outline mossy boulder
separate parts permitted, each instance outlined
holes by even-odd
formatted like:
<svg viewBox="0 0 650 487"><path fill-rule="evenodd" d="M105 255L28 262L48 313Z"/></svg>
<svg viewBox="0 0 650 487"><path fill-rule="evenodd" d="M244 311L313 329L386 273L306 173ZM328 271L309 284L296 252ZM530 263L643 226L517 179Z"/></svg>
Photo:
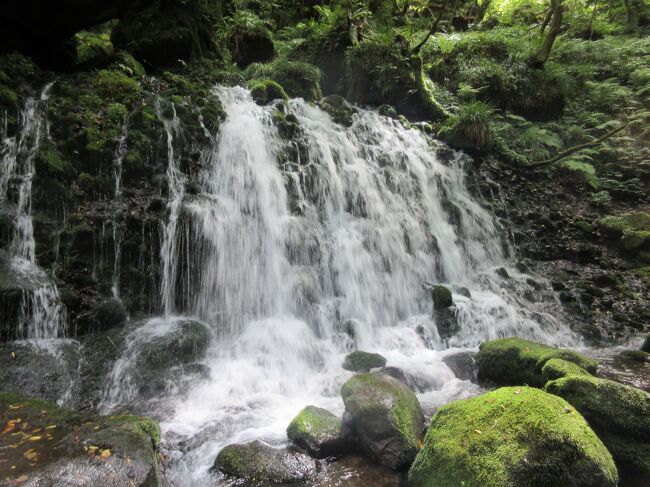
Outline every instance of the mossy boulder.
<svg viewBox="0 0 650 487"><path fill-rule="evenodd" d="M280 84L272 80L264 80L253 83L250 88L252 96L256 103L261 105L265 105L274 100L288 100L288 96Z"/></svg>
<svg viewBox="0 0 650 487"><path fill-rule="evenodd" d="M382 374L357 374L350 379L342 386L341 393L345 406L346 413L351 419L352 427L360 448L374 460L393 469L400 469L409 465L415 457L421 445L424 426L424 417L419 403L413 391L404 383L392 377Z"/></svg>
<svg viewBox="0 0 650 487"><path fill-rule="evenodd" d="M591 374L577 364L558 358L552 358L545 363L541 371L542 375L546 381L549 381L572 375L582 376L580 375L590 376Z"/></svg>
<svg viewBox="0 0 650 487"><path fill-rule="evenodd" d="M640 362L641 363L650 362L650 353L639 350L625 350L619 353L619 357L625 360L630 361Z"/></svg>
<svg viewBox="0 0 650 487"><path fill-rule="evenodd" d="M431 290L431 295L435 310L436 309L442 309L447 308L453 305L452 293L447 287L440 285L434 285Z"/></svg>
<svg viewBox="0 0 650 487"><path fill-rule="evenodd" d="M258 440L249 443L228 445L220 451L215 460L213 468L226 475L247 481L266 484L299 483L313 477L316 472L316 466L314 460L304 454L294 450L285 448L275 448Z"/></svg>
<svg viewBox="0 0 650 487"><path fill-rule="evenodd" d="M3 473L3 480L30 485L128 485L148 487L161 485L159 462L160 430L157 423L151 419L129 415L111 416L95 416L63 409L48 401L24 398L11 393L0 393L0 422L21 435L0 435L0 448L4 460L16 467Z"/></svg>
<svg viewBox="0 0 650 487"><path fill-rule="evenodd" d="M420 487L460 485L467 487L554 487L560 485L570 487L615 487L618 481L617 470L610 454L582 416L564 400L538 389L526 387L505 387L474 398L453 402L442 407L433 418L422 447L409 471L409 487Z"/></svg>
<svg viewBox="0 0 650 487"><path fill-rule="evenodd" d="M275 47L271 32L265 22L252 12L247 10L238 10L233 17L228 39L230 46L232 60L240 67L244 68L253 63L261 63L270 61L275 55Z"/></svg>
<svg viewBox="0 0 650 487"><path fill-rule="evenodd" d="M342 367L346 370L354 372L368 372L374 368L385 367L387 360L381 355L376 353L372 353L361 351L356 351L347 355L344 360Z"/></svg>
<svg viewBox="0 0 650 487"><path fill-rule="evenodd" d="M620 468L645 475L647 479L650 475L650 393L606 379L572 375L547 383L545 390L566 400L581 413L597 433L614 457Z"/></svg>
<svg viewBox="0 0 650 487"><path fill-rule="evenodd" d="M520 385L524 384L541 388L546 383L546 379L542 373L542 369L547 362L555 357L575 364L590 373L595 373L599 362L573 351L555 348L519 338L513 337L484 342L480 346L480 350L476 357L479 379L493 382L499 385Z"/></svg>
<svg viewBox="0 0 650 487"><path fill-rule="evenodd" d="M317 458L322 458L330 456L340 456L345 451L345 443L342 437L342 425L340 419L330 412L324 409L313 406L307 406L292 420L287 429L287 436L293 443L300 447L305 449L311 455Z"/></svg>
<svg viewBox="0 0 650 487"><path fill-rule="evenodd" d="M342 97L338 95L329 95L320 101L319 106L321 109L329 114L333 121L346 127L350 127L353 122L353 115L358 111Z"/></svg>
<svg viewBox="0 0 650 487"><path fill-rule="evenodd" d="M320 69L313 65L305 62L297 61L289 61L283 60L269 64L249 66L249 70L258 77L262 73L267 77L275 81L282 86L288 95L295 98L302 98L308 101L316 101L322 99L322 94L320 86L320 82L322 75Z"/></svg>
<svg viewBox="0 0 650 487"><path fill-rule="evenodd" d="M600 230L605 236L615 241L622 250L640 258L650 249L650 213L640 211L605 217L598 222Z"/></svg>

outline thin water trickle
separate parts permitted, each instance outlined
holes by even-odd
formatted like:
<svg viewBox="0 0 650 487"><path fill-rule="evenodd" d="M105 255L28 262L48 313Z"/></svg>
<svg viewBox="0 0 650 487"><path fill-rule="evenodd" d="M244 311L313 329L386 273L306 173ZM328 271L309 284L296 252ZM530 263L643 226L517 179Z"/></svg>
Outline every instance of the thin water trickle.
<svg viewBox="0 0 650 487"><path fill-rule="evenodd" d="M36 263L35 243L32 216L32 182L35 171L35 158L42 144L49 141L49 130L47 118L49 93L53 82L44 87L39 98L28 98L19 115L20 126L15 136L9 136L3 131L0 152L0 202L5 209L13 213L13 232L8 247L9 268L17 280L26 283L21 293L22 299L17 326L17 336L21 338L47 339L58 337L61 333L61 307L56 286Z"/></svg>
<svg viewBox="0 0 650 487"><path fill-rule="evenodd" d="M493 270L508 264L496 221L466 189L465 156L453 153L443 160L434 141L422 133L371 111L359 110L350 128L339 126L324 111L301 100L291 100L286 109L297 118L302 134L298 142L283 140L274 123L274 112L281 106L257 106L246 89L237 87L215 89L228 115L212 145L203 152L200 193L187 196L174 142L183 130L175 112L164 120L168 146L169 211L161 253L163 265L162 300L164 317L150 320L133 331L105 389L104 410L111 410L127 404L162 418L163 441L171 459L170 482L178 486L205 485L216 454L225 444L261 438L284 441L287 424L300 409L311 403L341 414L340 386L351 374L340 368L345 354L355 348L382 353L390 365L403 368L429 386L418 396L428 410L451 400L479 393L478 386L456 378L441 358L453 352L471 349L487 338L516 335L554 344L575 344L573 336L549 314L520 298L516 287L528 277L508 267L509 279L500 278ZM151 338L173 331L180 319L174 312L192 316L209 328L212 338L206 355L199 361L211 372L184 392L167 392L163 403L138 397L133 381L138 356ZM453 289L459 331L445 343L438 334L426 282L443 283Z"/></svg>

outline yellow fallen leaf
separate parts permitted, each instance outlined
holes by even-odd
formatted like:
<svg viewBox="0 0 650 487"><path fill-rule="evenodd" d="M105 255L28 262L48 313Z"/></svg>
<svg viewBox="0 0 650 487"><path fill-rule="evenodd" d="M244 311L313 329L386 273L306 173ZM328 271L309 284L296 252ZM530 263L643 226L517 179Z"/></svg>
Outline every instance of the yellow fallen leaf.
<svg viewBox="0 0 650 487"><path fill-rule="evenodd" d="M38 441L42 439L42 436L38 435L33 435L28 438L29 441Z"/></svg>
<svg viewBox="0 0 650 487"><path fill-rule="evenodd" d="M11 357L14 358L16 358L16 356L15 352L12 351L11 353Z"/></svg>
<svg viewBox="0 0 650 487"><path fill-rule="evenodd" d="M103 458L107 458L111 456L111 452L110 449L105 449L101 451L100 456Z"/></svg>
<svg viewBox="0 0 650 487"><path fill-rule="evenodd" d="M33 460L37 459L38 455L38 452L34 449L30 449L23 453L23 455L24 457L29 460Z"/></svg>
<svg viewBox="0 0 650 487"><path fill-rule="evenodd" d="M482 431L478 429L475 429L474 432L476 432L478 434L482 434Z"/></svg>
<svg viewBox="0 0 650 487"><path fill-rule="evenodd" d="M50 425L45 427L46 430L53 429L57 427L57 425Z"/></svg>
<svg viewBox="0 0 650 487"><path fill-rule="evenodd" d="M518 395L519 394L521 394L521 389L517 388L514 392Z"/></svg>

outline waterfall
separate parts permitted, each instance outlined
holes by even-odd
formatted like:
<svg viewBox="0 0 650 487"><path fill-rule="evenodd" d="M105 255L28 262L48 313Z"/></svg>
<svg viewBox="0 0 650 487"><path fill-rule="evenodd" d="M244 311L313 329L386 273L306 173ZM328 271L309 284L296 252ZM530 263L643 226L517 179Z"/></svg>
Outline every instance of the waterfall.
<svg viewBox="0 0 650 487"><path fill-rule="evenodd" d="M60 325L61 307L56 286L42 269L37 267L31 210L32 194L32 182L35 172L35 158L42 143L49 141L49 132L47 118L49 92L53 84L51 83L44 87L39 98L28 98L19 115L20 127L14 137L3 133L0 151L0 198L2 206L14 214L12 234L8 247L9 270L21 287L22 300L17 325L17 336L24 338L55 338L61 334Z"/></svg>
<svg viewBox="0 0 650 487"><path fill-rule="evenodd" d="M120 271L122 252L122 243L124 231L119 221L117 212L115 210L111 219L113 246L114 250L113 255L113 270L111 290L114 299L120 299ZM128 134L128 118L124 123L120 137L113 156L113 161L114 191L113 200L116 205L119 204L121 196L122 164L127 154L128 148L127 140Z"/></svg>
<svg viewBox="0 0 650 487"><path fill-rule="evenodd" d="M180 169L174 146L174 140L179 131L180 122L174 104L171 102L171 118L167 118L163 112L162 102L158 100L156 106L158 116L163 122L166 133L168 167L166 173L168 180L170 197L168 206L169 210L169 217L165 227L161 252L162 266L162 282L161 286L162 302L162 308L167 317L175 310L175 287L178 262L178 251L177 232L180 213L185 193L185 179Z"/></svg>
<svg viewBox="0 0 650 487"><path fill-rule="evenodd" d="M167 133L169 209L161 252L163 317L146 321L127 338L128 348L115 367L107 385L104 406L108 411L132 401L136 395L130 379L139 349L151 338L177 329L178 312L202 321L213 335L202 365L209 367L211 377L194 382L188 391L169 395L164 402L163 438L172 462L170 480L176 485L202 485L218 451L228 443L261 438L284 441L287 423L304 405L315 404L341 414L340 386L350 374L340 367L346 352L357 349L382 353L389 363L424 379L430 386L418 397L430 409L450 400L477 394L478 386L456 378L441 359L452 352L477 346L484 339L517 335L549 343L573 343L573 337L542 305L526 302L519 291L529 277L510 268L498 223L468 190L466 179L467 156L452 152L420 131L368 110L357 109L351 127L342 127L322 110L299 99L264 107L256 105L246 89L217 87L216 92L228 116L210 145L201 154L200 190L189 195L175 144L183 129L173 106L166 113L157 105ZM444 284L452 289L459 331L446 341L439 337L427 282ZM296 120L300 136L288 141L277 129L278 117ZM141 407L153 414L160 413L158 401ZM508 279L494 271L507 266Z"/></svg>

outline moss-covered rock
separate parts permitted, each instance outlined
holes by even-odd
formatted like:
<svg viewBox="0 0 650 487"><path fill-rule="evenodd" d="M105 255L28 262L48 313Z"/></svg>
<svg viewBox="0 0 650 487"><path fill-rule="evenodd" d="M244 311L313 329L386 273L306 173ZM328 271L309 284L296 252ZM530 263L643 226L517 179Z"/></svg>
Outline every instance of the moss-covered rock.
<svg viewBox="0 0 650 487"><path fill-rule="evenodd" d="M157 423L149 419L130 415L110 416L93 416L64 409L44 400L22 398L14 394L0 393L0 421L18 435L5 434L0 436L0 457L15 467L3 473L3 479L31 485L130 485L151 487L161 485L158 457L160 441L160 431Z"/></svg>
<svg viewBox="0 0 650 487"><path fill-rule="evenodd" d="M650 393L606 379L593 377L572 375L546 383L545 390L565 399L582 414L599 436L617 461L619 468L650 476Z"/></svg>
<svg viewBox="0 0 650 487"><path fill-rule="evenodd" d="M650 353L640 350L623 350L619 355L622 359L630 361L634 361L643 363L650 362Z"/></svg>
<svg viewBox="0 0 650 487"><path fill-rule="evenodd" d="M346 413L350 416L355 434L360 447L364 452L380 463L394 469L399 469L411 464L421 445L424 425L424 416L416 396L408 386L395 378L382 374L359 374L351 378L342 386L341 393L345 406Z"/></svg>
<svg viewBox="0 0 650 487"><path fill-rule="evenodd" d="M542 369L547 362L554 358L561 359L575 364L591 373L595 373L598 365L596 361L576 352L564 349L555 348L514 337L485 342L480 345L480 350L476 357L479 379L488 380L500 385L519 385L524 384L537 387L541 387L546 383L546 379L542 373Z"/></svg>
<svg viewBox="0 0 650 487"><path fill-rule="evenodd" d="M275 56L275 48L271 32L263 21L252 12L247 10L239 10L233 17L230 29L229 41L230 45L232 58L235 63L241 67L246 67L253 63L270 61Z"/></svg>
<svg viewBox="0 0 650 487"><path fill-rule="evenodd" d="M610 454L582 416L564 400L540 390L527 387L505 387L474 398L453 402L442 407L434 417L427 433L423 447L409 471L409 485L413 487L460 485L467 487L507 487L574 486L589 487L618 485L617 471Z"/></svg>
<svg viewBox="0 0 650 487"><path fill-rule="evenodd" d="M322 458L330 456L340 456L345 450L345 443L342 437L342 425L340 420L335 415L324 409L313 406L307 406L292 420L287 429L287 435L290 440L298 446L307 450L309 454L317 458Z"/></svg>
<svg viewBox="0 0 650 487"><path fill-rule="evenodd" d="M284 448L276 448L257 440L249 443L228 445L220 451L215 460L213 468L229 476L251 482L279 484L301 482L313 477L316 471L314 460L299 452Z"/></svg>
<svg viewBox="0 0 650 487"><path fill-rule="evenodd" d="M329 95L320 101L319 105L321 109L329 114L333 121L347 127L352 126L353 116L357 110L342 97L337 95Z"/></svg>
<svg viewBox="0 0 650 487"><path fill-rule="evenodd" d="M261 105L265 105L274 100L288 100L288 96L280 84L272 80L264 80L253 83L250 88L252 96L256 103Z"/></svg>
<svg viewBox="0 0 650 487"><path fill-rule="evenodd" d="M442 309L447 308L453 305L452 293L447 287L440 285L434 285L431 290L431 295L435 310L436 309Z"/></svg>
<svg viewBox="0 0 650 487"><path fill-rule="evenodd" d="M305 62L297 61L288 61L283 59L267 64L254 64L248 67L246 72L249 77L255 79L270 79L281 85L290 97L298 98L302 98L308 101L316 101L322 98L320 83L322 75L320 69L313 65Z"/></svg>
<svg viewBox="0 0 650 487"><path fill-rule="evenodd" d="M548 381L553 380L571 375L585 375L590 376L591 374L577 364L558 358L552 358L545 363L541 371L544 380Z"/></svg>
<svg viewBox="0 0 650 487"><path fill-rule="evenodd" d="M344 360L342 367L346 370L357 372L368 372L374 368L383 367L386 365L386 359L380 354L361 351L356 351L347 355Z"/></svg>

